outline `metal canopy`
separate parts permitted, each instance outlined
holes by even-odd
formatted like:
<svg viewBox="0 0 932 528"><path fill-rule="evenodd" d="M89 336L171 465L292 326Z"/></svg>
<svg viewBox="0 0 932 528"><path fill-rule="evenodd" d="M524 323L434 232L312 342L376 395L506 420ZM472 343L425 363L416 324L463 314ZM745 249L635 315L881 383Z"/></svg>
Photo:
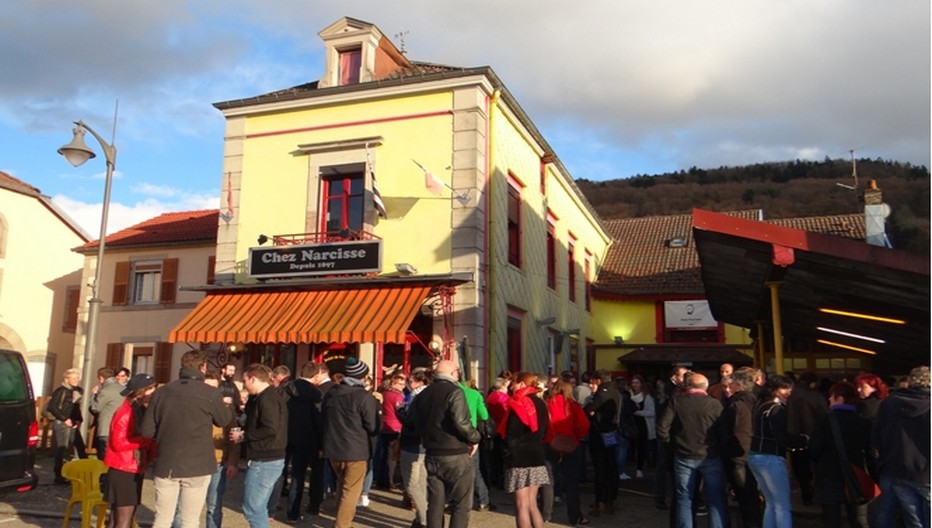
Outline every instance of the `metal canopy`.
<svg viewBox="0 0 932 528"><path fill-rule="evenodd" d="M693 231L700 262L702 279L713 314L718 321L753 329L761 322L769 329L772 318L768 283L778 282L783 334L791 350L833 353L836 357L845 354L845 349L818 343L819 339L876 352L875 369L894 373L929 361L930 343L930 285L929 258L911 253L869 245L860 241L825 235L694 209L693 214ZM896 324L821 312L824 308L901 320L906 324ZM818 327L884 340L880 343L828 332ZM848 349L850 354L863 354Z"/></svg>

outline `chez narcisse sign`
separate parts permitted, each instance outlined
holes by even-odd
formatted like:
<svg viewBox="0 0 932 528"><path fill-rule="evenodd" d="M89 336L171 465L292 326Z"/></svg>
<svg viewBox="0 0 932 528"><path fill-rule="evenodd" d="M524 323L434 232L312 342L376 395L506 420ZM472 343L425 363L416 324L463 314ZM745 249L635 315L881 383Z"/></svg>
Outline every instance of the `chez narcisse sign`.
<svg viewBox="0 0 932 528"><path fill-rule="evenodd" d="M309 244L288 246L254 247L249 249L249 265L248 274L255 278L275 278L379 272L381 268L382 249L381 240L337 242L322 244Z"/></svg>

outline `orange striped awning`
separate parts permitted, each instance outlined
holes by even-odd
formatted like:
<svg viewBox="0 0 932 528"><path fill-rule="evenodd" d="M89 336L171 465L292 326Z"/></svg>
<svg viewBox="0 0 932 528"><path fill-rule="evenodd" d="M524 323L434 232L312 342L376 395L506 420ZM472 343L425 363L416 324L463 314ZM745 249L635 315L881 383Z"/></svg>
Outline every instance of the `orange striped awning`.
<svg viewBox="0 0 932 528"><path fill-rule="evenodd" d="M407 329L430 290L430 286L407 286L403 287L379 287L341 290L256 292L236 293L229 292L208 294L169 334L169 342L309 343L320 342L368 342L403 343Z"/></svg>

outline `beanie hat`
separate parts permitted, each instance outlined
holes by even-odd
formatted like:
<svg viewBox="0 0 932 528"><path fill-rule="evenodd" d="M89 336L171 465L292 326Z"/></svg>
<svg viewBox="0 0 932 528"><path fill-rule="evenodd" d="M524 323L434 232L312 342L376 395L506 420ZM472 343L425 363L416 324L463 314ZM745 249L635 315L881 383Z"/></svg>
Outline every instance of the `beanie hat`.
<svg viewBox="0 0 932 528"><path fill-rule="evenodd" d="M366 363L354 357L351 357L346 360L345 368L345 372L348 377L359 379L363 379L368 375L369 369Z"/></svg>

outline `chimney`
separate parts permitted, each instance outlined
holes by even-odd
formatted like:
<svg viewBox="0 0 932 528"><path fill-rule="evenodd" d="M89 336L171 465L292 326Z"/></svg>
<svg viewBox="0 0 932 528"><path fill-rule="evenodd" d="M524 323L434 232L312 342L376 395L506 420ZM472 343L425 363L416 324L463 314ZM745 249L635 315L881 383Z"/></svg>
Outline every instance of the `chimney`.
<svg viewBox="0 0 932 528"><path fill-rule="evenodd" d="M876 180L870 180L863 194L865 209L865 218L866 240L868 244L886 247L892 247L885 233L885 219L890 215L890 209L888 205L882 202L882 193L877 184Z"/></svg>

